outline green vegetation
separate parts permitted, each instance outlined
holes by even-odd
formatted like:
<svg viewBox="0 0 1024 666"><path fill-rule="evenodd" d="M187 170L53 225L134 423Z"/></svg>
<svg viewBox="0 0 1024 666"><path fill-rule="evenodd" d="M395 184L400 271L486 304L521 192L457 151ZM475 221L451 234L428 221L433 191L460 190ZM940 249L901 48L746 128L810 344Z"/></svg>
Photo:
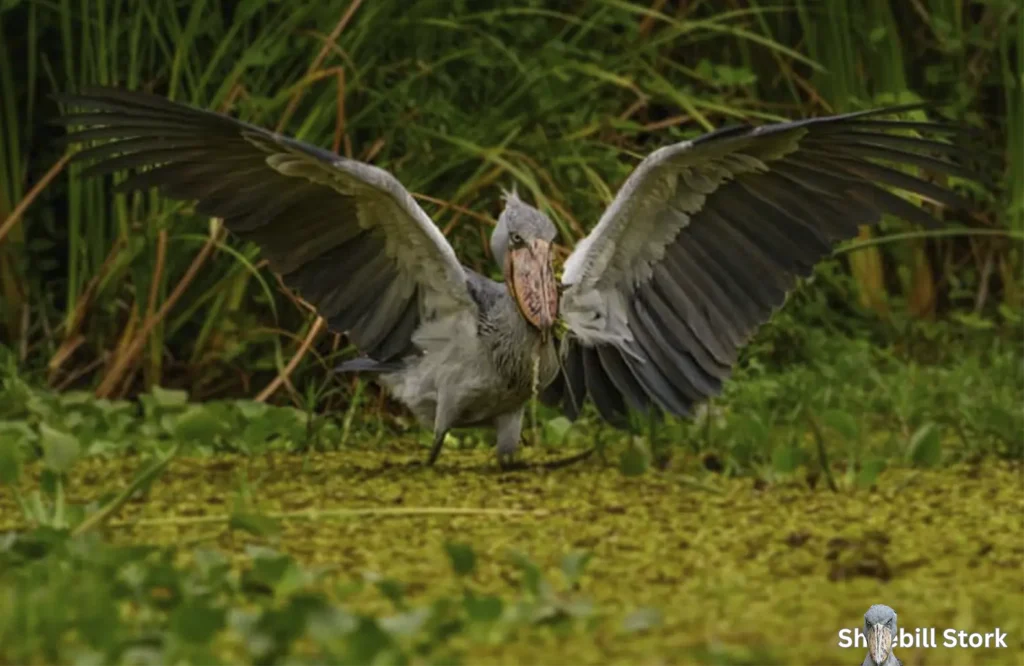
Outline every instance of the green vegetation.
<svg viewBox="0 0 1024 666"><path fill-rule="evenodd" d="M1024 315L1024 22L1016 0L601 1L581 3L360 0L285 3L268 0L0 0L0 663L858 663L864 654L835 647L838 629L857 626L870 603L893 604L903 625L1007 630L1010 650L898 650L905 664L1003 664L1024 660L1024 488L1024 354L1020 345ZM634 432L610 431L588 412L575 425L541 406L526 435L531 465L596 446L596 455L572 466L501 473L493 463L488 432L453 435L436 469L420 467L429 440L372 385L326 372L353 351L282 290L253 249L226 235L219 224L151 195L113 195L117 179L83 181L48 121L61 111L47 94L97 84L142 88L233 114L390 169L414 192L470 266L490 270L484 247L500 189L513 183L557 221L566 248L585 233L639 158L654 148L729 123L798 117L927 98L940 104L932 114L974 127L979 183L951 183L976 206L971 212L934 210L948 229L919 233L892 219L821 265L745 350L732 382L694 422L637 423Z"/></svg>
<svg viewBox="0 0 1024 666"><path fill-rule="evenodd" d="M592 225L639 157L655 148L730 123L797 117L925 98L938 102L942 114L976 128L979 186L959 185L978 208L973 214L941 213L953 229L970 226L975 234L887 243L847 255L852 263L855 302L884 315L903 312L927 318L950 309L984 314L1003 324L1020 306L1021 250L1008 234L1024 234L1021 135L1024 113L1018 2L1005 0L894 3L857 0L780 4L754 0L747 3L634 3L610 0L582 3L573 11L536 0L485 5L447 0L301 3L164 0L89 2L0 2L0 277L0 336L55 389L92 389L102 397L123 397L155 385L186 387L196 399L272 395L301 405L305 386L351 350L312 321L305 309L280 291L252 248L226 236L221 226L153 195L113 196L114 179L81 180L79 166L68 166L58 129L46 123L61 111L46 94L100 83L145 88L208 108L219 109L390 169L414 192L471 267L490 272L482 241L494 218L500 188L513 184L555 219L567 248ZM325 396L322 407L344 408L352 391ZM833 279L820 286L837 301L850 302ZM905 223L892 219L884 231L905 231Z"/></svg>
<svg viewBox="0 0 1024 666"><path fill-rule="evenodd" d="M867 606L882 599L894 603L906 625L1000 627L1012 637L1011 650L901 650L909 664L1013 664L1022 658L1019 605L1021 492L1018 472L983 464L887 475L884 489L836 495L791 484L762 490L746 482L720 481L718 493L697 491L668 474L634 479L592 466L540 474L500 476L447 469L410 473L407 455L323 454L307 465L295 456L263 456L246 466L235 455L175 463L145 501L131 508L131 522L112 527L110 543L87 536L71 541L46 529L2 544L0 586L0 658L10 663L126 662L257 663L632 663L773 664L854 662L852 651L836 647L838 629L857 626ZM293 517L266 524L244 519L200 521L246 486L265 504ZM85 464L72 481L87 491L90 479L130 473L129 464ZM501 514L445 515L456 494L459 506L488 506ZM402 515L404 505L439 506L436 515ZM481 466L484 456L461 455L459 466ZM365 514L330 513L339 505L368 508Z"/></svg>
<svg viewBox="0 0 1024 666"><path fill-rule="evenodd" d="M598 442L600 454L568 468L499 473L489 449L467 435L433 469L421 467L427 440L370 415L344 420L248 401L191 403L184 392L156 389L133 403L35 389L8 364L0 397L0 433L16 446L0 447L0 531L9 531L0 543L0 662L379 663L640 662L724 664L846 663L849 653L835 646L839 628L856 626L866 606L881 600L894 603L907 626L999 627L1011 634L1012 650L901 650L901 657L930 664L1013 663L1024 655L1019 612L1024 511L1020 397L1024 388L1018 341L959 325L925 327L947 354L926 359L818 328L795 328L783 318L764 331L724 397L696 424L669 422L640 438L603 429L588 417L572 426L544 410L532 463ZM782 369L765 367L754 360L769 347L797 350Z"/></svg>

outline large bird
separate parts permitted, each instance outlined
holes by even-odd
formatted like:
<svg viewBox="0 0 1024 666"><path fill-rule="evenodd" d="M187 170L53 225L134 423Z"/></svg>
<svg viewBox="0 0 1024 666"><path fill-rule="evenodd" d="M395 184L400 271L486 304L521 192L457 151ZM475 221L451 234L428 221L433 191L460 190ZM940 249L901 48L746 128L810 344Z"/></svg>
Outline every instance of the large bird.
<svg viewBox="0 0 1024 666"><path fill-rule="evenodd" d="M73 142L103 141L78 152L75 159L93 161L83 176L139 169L119 187L124 190L158 188L169 198L195 202L196 212L222 219L229 230L259 246L282 281L313 305L333 331L346 333L363 355L341 369L373 373L435 436L428 462L434 463L450 428L493 424L500 461L509 461L519 447L524 406L536 390L575 420L589 395L602 418L619 425L632 410L688 416L698 403L719 392L741 348L784 299L798 276L804 276L840 242L889 213L926 226L935 222L929 214L892 191L896 189L948 207L963 205L949 190L900 169L911 165L933 173L971 177L956 161L955 145L924 136L957 133L947 124L886 119L907 106L760 126L728 128L653 151L632 173L589 235L573 249L558 283L551 264L556 228L546 215L510 192L490 239L491 250L505 277L501 284L462 265L447 240L400 182L388 172L226 116L142 93L103 87L57 98L76 112L62 116Z"/></svg>
<svg viewBox="0 0 1024 666"><path fill-rule="evenodd" d="M868 646L868 652L861 666L903 666L902 661L893 654L893 640L897 633L897 615L891 607L879 603L871 606L864 616L865 635Z"/></svg>

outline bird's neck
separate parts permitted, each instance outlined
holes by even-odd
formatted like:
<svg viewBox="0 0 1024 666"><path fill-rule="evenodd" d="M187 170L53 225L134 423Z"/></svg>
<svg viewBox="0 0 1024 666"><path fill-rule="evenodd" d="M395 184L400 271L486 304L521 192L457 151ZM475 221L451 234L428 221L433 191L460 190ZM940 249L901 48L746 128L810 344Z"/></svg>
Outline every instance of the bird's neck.
<svg viewBox="0 0 1024 666"><path fill-rule="evenodd" d="M528 341L530 345L522 344L524 349L530 348L541 341L540 332L525 319L516 300L507 288L499 305L500 311L499 318L512 334L514 338L524 343Z"/></svg>
<svg viewBox="0 0 1024 666"><path fill-rule="evenodd" d="M541 390L554 379L558 366L554 336L550 334L544 339L540 332L525 319L512 295L506 290L502 299L496 304L493 321L500 338L493 347L494 351L500 358L496 360L502 369L518 379L522 380L522 373L528 369L531 377L535 355L538 355L540 364L538 380Z"/></svg>

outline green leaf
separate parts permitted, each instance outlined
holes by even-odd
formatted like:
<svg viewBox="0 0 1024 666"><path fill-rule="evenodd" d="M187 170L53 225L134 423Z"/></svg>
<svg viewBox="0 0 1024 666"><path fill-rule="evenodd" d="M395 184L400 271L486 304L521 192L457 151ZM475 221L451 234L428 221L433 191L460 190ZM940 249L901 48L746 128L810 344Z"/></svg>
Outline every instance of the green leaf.
<svg viewBox="0 0 1024 666"><path fill-rule="evenodd" d="M170 629L179 637L187 642L201 644L208 643L225 625L225 610L221 608L216 608L199 599L190 599L177 606L170 616Z"/></svg>
<svg viewBox="0 0 1024 666"><path fill-rule="evenodd" d="M0 446L0 485L14 485L18 483L20 479L21 469L21 450L16 440L13 442L6 442Z"/></svg>
<svg viewBox="0 0 1024 666"><path fill-rule="evenodd" d="M42 496L39 490L33 490L29 495L24 509L31 521L43 526L47 526L50 521L49 513L43 502Z"/></svg>
<svg viewBox="0 0 1024 666"><path fill-rule="evenodd" d="M395 607L401 610L406 607L405 600L405 587L401 582L390 578L385 578L376 581L375 586Z"/></svg>
<svg viewBox="0 0 1024 666"><path fill-rule="evenodd" d="M77 437L71 434L57 430L44 423L39 425L40 433L40 444L43 449L43 461L46 468L58 474L65 474L71 469L81 452L81 447Z"/></svg>
<svg viewBox="0 0 1024 666"><path fill-rule="evenodd" d="M178 398L184 394L175 391L165 392L157 387L153 387L153 393L141 395L137 398L142 407L143 414L146 419L151 419L158 418L162 415L179 411L187 404L187 400L178 401Z"/></svg>
<svg viewBox="0 0 1024 666"><path fill-rule="evenodd" d="M52 499L57 495L61 482L61 475L49 469L43 469L40 475L39 486L44 495Z"/></svg>
<svg viewBox="0 0 1024 666"><path fill-rule="evenodd" d="M244 572L242 576L243 585L256 591L271 592L276 589L288 573L295 565L294 560L289 556L266 548L255 547L248 549L253 559L252 567Z"/></svg>
<svg viewBox="0 0 1024 666"><path fill-rule="evenodd" d="M175 408L184 406L188 400L188 392L180 390L165 389L159 386L153 386L150 394L155 404L164 408Z"/></svg>
<svg viewBox="0 0 1024 666"><path fill-rule="evenodd" d="M21 421L0 421L0 440L5 446L15 446L19 441L34 442L38 439L38 434L28 423Z"/></svg>
<svg viewBox="0 0 1024 666"><path fill-rule="evenodd" d="M478 596L471 592L467 591L463 604L467 615L471 621L478 622L493 622L497 620L501 617L504 610L504 602L498 597L490 595Z"/></svg>
<svg viewBox="0 0 1024 666"><path fill-rule="evenodd" d="M91 407L93 403L96 399L93 393L89 391L69 391L59 395L58 400L64 408L76 406L87 405Z"/></svg>
<svg viewBox="0 0 1024 666"><path fill-rule="evenodd" d="M180 603L183 581L178 570L169 560L169 554L165 554L160 560L145 570L144 577L142 583L142 588L149 602L158 608L169 610Z"/></svg>
<svg viewBox="0 0 1024 666"><path fill-rule="evenodd" d="M649 455L640 445L633 443L621 454L619 465L622 474L629 477L642 475L647 471L649 464Z"/></svg>
<svg viewBox="0 0 1024 666"><path fill-rule="evenodd" d="M924 467L933 467L939 464L941 460L941 439L940 432L934 423L929 422L920 427L911 438L909 447L911 460L916 465Z"/></svg>
<svg viewBox="0 0 1024 666"><path fill-rule="evenodd" d="M470 574L474 571L476 563L476 557L472 547L466 544L453 542L446 542L444 546L450 560L452 568L455 574L459 576L465 576Z"/></svg>
<svg viewBox="0 0 1024 666"><path fill-rule="evenodd" d="M182 412L174 416L165 417L165 423L168 430L177 438L183 441L209 443L213 441L217 435L223 431L224 420L219 418L206 405L190 405Z"/></svg>
<svg viewBox="0 0 1024 666"><path fill-rule="evenodd" d="M540 569L535 563L522 553L515 552L511 554L512 562L522 571L523 575L521 584L524 589L535 598L539 600L547 599L553 594L549 584L544 578Z"/></svg>
<svg viewBox="0 0 1024 666"><path fill-rule="evenodd" d="M840 410L827 410L821 416L821 420L822 424L838 433L847 440L851 441L855 441L859 439L859 425L857 420L851 412Z"/></svg>
<svg viewBox="0 0 1024 666"><path fill-rule="evenodd" d="M384 659L377 660L378 656L392 648L392 640L389 634L383 630L373 618L361 617L357 629L348 636L348 662L359 664L386 663Z"/></svg>
<svg viewBox="0 0 1024 666"><path fill-rule="evenodd" d="M587 564L593 556L592 552L575 550L567 554L562 558L561 567L564 574L569 584L575 586L579 581Z"/></svg>
<svg viewBox="0 0 1024 666"><path fill-rule="evenodd" d="M292 408L275 407L269 411L262 417L270 431L283 438L293 441L300 441L304 438L306 431L306 414Z"/></svg>
<svg viewBox="0 0 1024 666"><path fill-rule="evenodd" d="M863 462L856 478L856 483L859 488L866 489L872 487L876 482L878 477L887 465L884 459L876 458Z"/></svg>
<svg viewBox="0 0 1024 666"><path fill-rule="evenodd" d="M192 558L199 572L206 578L212 580L216 580L225 577L230 570L230 561L221 551L207 548L199 548L193 552Z"/></svg>
<svg viewBox="0 0 1024 666"><path fill-rule="evenodd" d="M977 330L986 330L994 328L996 324L993 320L972 312L970 313L959 313L955 312L951 316L952 319L969 328Z"/></svg>
<svg viewBox="0 0 1024 666"><path fill-rule="evenodd" d="M774 470L779 473L786 474L794 472L803 460L803 451L798 447L791 444L783 444L778 446L773 450L772 457L772 465Z"/></svg>
<svg viewBox="0 0 1024 666"><path fill-rule="evenodd" d="M1016 309L1008 303L1001 303L997 309L1000 314L1008 323L1019 326L1024 320L1024 313L1020 309Z"/></svg>
<svg viewBox="0 0 1024 666"><path fill-rule="evenodd" d="M288 633L291 640L296 640L304 633L310 619L315 616L321 614L330 608L330 604L324 594L318 591L300 591L290 595L287 605L281 609L283 615L290 621L294 623ZM298 571L299 567L293 562L291 570Z"/></svg>
<svg viewBox="0 0 1024 666"><path fill-rule="evenodd" d="M262 403L248 400L242 400L233 403L235 408L241 415L245 419L249 420L263 417L267 412L269 407L266 403Z"/></svg>
<svg viewBox="0 0 1024 666"><path fill-rule="evenodd" d="M559 416L545 422L544 429L545 440L552 443L562 443L572 428L573 423L563 416Z"/></svg>

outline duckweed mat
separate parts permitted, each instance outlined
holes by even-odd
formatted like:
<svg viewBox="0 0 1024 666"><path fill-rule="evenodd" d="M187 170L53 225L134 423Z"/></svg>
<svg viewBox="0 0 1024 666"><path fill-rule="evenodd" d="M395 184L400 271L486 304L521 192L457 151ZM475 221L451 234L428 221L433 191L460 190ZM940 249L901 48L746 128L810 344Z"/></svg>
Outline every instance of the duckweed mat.
<svg viewBox="0 0 1024 666"><path fill-rule="evenodd" d="M596 457L568 468L500 472L484 451L447 451L435 469L420 467L421 454L391 450L176 458L145 497L130 501L104 530L113 543L177 545L179 563L198 547L229 553L234 568L246 568L254 545L274 547L318 574L311 584L347 609L372 616L384 616L464 593L476 599L548 593L567 609L585 609L579 622L535 622L512 631L452 632L445 648L466 663L541 663L860 664L866 650L839 647L839 630L860 627L865 609L878 602L895 608L902 628L937 627L941 647L896 648L904 664L1024 664L1024 494L1021 466L1013 462L981 461L934 470L888 469L873 489L833 491L801 482L774 485L710 475L699 484L667 471L630 478ZM66 485L79 501L128 483L141 461L93 458L77 463ZM1008 635L1007 649L941 648L943 628L990 632L997 627ZM225 518L242 498L277 525L273 533L239 529ZM19 527L11 494L0 494L0 531ZM240 659L229 637L216 642L219 659ZM351 585L359 581L392 581L395 585ZM288 658L302 660L301 640Z"/></svg>

